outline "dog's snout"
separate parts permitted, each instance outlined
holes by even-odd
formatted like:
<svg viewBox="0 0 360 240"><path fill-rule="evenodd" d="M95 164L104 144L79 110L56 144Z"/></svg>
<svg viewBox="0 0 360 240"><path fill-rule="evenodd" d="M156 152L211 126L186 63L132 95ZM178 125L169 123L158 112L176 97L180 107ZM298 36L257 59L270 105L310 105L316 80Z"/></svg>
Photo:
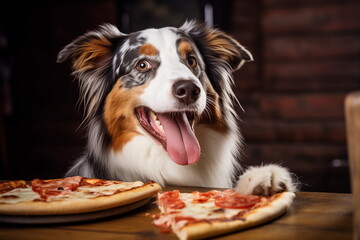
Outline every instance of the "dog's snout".
<svg viewBox="0 0 360 240"><path fill-rule="evenodd" d="M188 105L195 102L199 97L201 91L199 87L196 84L189 80L180 80L176 82L175 82L173 86L173 94L179 101Z"/></svg>

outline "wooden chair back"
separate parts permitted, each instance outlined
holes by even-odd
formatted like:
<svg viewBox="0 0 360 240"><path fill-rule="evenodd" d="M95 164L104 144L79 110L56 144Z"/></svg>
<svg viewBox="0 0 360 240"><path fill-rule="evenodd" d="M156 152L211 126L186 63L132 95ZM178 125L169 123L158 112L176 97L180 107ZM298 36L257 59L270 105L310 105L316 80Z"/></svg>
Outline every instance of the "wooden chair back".
<svg viewBox="0 0 360 240"><path fill-rule="evenodd" d="M360 91L356 91L358 92L353 92L347 95L345 101L345 112L346 128L347 140L348 154L350 166L350 170L352 189L354 205L354 226L353 224L354 238L356 240L360 240Z"/></svg>

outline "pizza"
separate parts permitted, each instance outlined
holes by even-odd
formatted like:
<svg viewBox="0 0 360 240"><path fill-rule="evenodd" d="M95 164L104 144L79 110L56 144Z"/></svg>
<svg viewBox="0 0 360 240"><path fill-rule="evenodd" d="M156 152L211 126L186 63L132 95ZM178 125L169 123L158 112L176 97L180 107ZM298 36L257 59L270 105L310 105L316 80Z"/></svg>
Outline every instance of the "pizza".
<svg viewBox="0 0 360 240"><path fill-rule="evenodd" d="M264 223L278 217L287 211L291 205L294 198L295 194L291 192L283 192L268 197L251 195L247 196L243 195L232 190L202 192L182 193L177 190L172 191L164 191L157 193L157 199L156 203L161 212L152 216L154 219L153 223L160 228L162 232L169 232L173 231L181 240L192 239L206 238L250 227Z"/></svg>
<svg viewBox="0 0 360 240"><path fill-rule="evenodd" d="M131 182L127 182L97 179L78 176L65 178L41 180L36 178L29 182L21 180L0 183L0 214L13 215L55 215L68 214L85 213L109 209L133 203L149 198L162 189L157 183L152 182L144 183L139 181Z"/></svg>

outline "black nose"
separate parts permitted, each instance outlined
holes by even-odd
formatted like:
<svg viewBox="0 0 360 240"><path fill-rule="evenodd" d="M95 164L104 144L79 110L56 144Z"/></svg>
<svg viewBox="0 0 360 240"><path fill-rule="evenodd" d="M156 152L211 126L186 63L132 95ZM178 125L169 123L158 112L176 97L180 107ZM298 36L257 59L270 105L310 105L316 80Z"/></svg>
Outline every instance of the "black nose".
<svg viewBox="0 0 360 240"><path fill-rule="evenodd" d="M179 101L188 105L195 102L199 97L200 93L200 89L196 84L189 80L180 80L176 82L175 82L173 86L173 94Z"/></svg>

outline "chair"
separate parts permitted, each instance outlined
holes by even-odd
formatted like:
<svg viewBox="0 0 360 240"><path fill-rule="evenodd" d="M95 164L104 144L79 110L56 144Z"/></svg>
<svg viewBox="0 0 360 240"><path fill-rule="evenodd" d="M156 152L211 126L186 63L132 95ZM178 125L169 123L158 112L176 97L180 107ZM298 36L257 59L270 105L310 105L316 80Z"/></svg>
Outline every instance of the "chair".
<svg viewBox="0 0 360 240"><path fill-rule="evenodd" d="M352 189L354 205L354 217L353 224L354 240L360 240L360 91L350 93L346 96L345 103L345 112L346 128L347 140L348 154L350 165L350 170Z"/></svg>

